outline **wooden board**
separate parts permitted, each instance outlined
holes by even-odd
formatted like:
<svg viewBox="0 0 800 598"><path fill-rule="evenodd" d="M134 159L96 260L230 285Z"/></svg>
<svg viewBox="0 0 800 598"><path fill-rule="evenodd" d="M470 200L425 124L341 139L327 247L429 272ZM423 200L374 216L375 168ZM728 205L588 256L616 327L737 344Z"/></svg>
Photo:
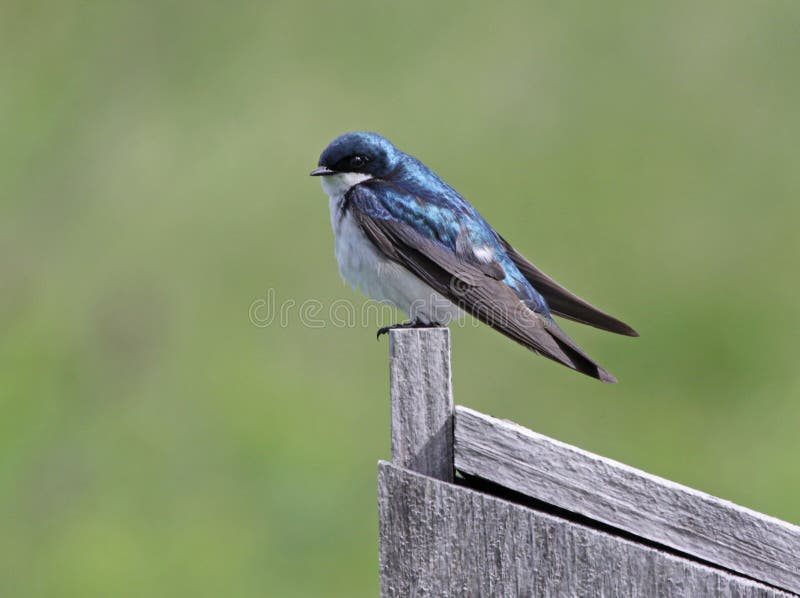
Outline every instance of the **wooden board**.
<svg viewBox="0 0 800 598"><path fill-rule="evenodd" d="M546 437L510 422L499 420L460 406L456 408L455 435L455 466L458 471L485 479L520 493L752 578L800 594L800 528L793 525ZM608 563L607 574L612 575L614 565ZM513 551L515 547L504 544L504 548Z"/></svg>
<svg viewBox="0 0 800 598"><path fill-rule="evenodd" d="M420 473L447 481L452 481L454 472L453 463L453 401L451 387L450 360L450 331L444 327L423 329L397 329L390 332L391 446L393 463Z"/></svg>
<svg viewBox="0 0 800 598"><path fill-rule="evenodd" d="M768 597L789 595L756 582L531 509L395 467L387 463L379 463L380 553L381 597L388 598L471 596L579 597L583 596L646 597Z"/></svg>

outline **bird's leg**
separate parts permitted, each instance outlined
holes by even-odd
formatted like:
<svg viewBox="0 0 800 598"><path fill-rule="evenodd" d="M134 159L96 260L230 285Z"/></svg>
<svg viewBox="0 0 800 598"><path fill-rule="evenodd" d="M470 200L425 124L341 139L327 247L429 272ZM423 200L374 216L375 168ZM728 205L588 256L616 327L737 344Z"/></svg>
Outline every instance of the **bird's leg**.
<svg viewBox="0 0 800 598"><path fill-rule="evenodd" d="M376 338L379 339L382 335L387 334L390 330L416 328L427 328L440 327L441 325L435 322L425 323L417 319L380 328L377 332Z"/></svg>

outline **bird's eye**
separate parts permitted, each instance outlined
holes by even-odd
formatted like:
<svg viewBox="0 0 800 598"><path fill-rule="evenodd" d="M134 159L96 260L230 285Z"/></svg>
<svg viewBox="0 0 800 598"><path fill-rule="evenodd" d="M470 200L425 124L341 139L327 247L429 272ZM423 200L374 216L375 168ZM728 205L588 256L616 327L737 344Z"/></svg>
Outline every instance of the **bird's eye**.
<svg viewBox="0 0 800 598"><path fill-rule="evenodd" d="M349 158L349 163L350 167L357 169L362 167L366 164L367 160L366 156L356 155Z"/></svg>

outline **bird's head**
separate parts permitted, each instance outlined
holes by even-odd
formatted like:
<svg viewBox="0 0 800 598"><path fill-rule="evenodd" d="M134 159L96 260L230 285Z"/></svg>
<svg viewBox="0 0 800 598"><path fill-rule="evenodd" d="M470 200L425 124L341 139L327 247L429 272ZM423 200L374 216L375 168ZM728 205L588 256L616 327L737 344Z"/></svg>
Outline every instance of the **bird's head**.
<svg viewBox="0 0 800 598"><path fill-rule="evenodd" d="M323 187L329 195L341 195L355 185L372 178L382 178L389 174L397 165L402 155L387 139L375 133L361 132L351 132L338 137L331 142L320 156L317 168L312 171L309 175L323 177Z"/></svg>

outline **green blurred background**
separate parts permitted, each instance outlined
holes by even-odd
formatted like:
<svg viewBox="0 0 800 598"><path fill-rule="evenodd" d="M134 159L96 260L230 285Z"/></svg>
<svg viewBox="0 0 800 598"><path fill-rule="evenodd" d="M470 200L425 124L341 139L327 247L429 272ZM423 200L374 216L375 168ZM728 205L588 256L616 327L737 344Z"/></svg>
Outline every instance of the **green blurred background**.
<svg viewBox="0 0 800 598"><path fill-rule="evenodd" d="M580 344L621 379L616 387L599 384L534 356L482 326L453 330L454 388L457 402L789 521L800 523L800 376L798 372L800 220L800 6L796 1L543 3L132 2L87 0L80 2L3 2L0 6L0 590L2 596L373 596L377 594L376 460L389 457L387 343L374 340L376 321L360 327L304 326L296 309L305 301L363 300L340 281L335 265L326 196L307 174L330 139L346 130L377 130L430 165L474 203L489 221L541 267L575 291L634 325L643 337L628 339L565 323ZM295 301L285 325L255 326L248 312L273 289L276 302Z"/></svg>

